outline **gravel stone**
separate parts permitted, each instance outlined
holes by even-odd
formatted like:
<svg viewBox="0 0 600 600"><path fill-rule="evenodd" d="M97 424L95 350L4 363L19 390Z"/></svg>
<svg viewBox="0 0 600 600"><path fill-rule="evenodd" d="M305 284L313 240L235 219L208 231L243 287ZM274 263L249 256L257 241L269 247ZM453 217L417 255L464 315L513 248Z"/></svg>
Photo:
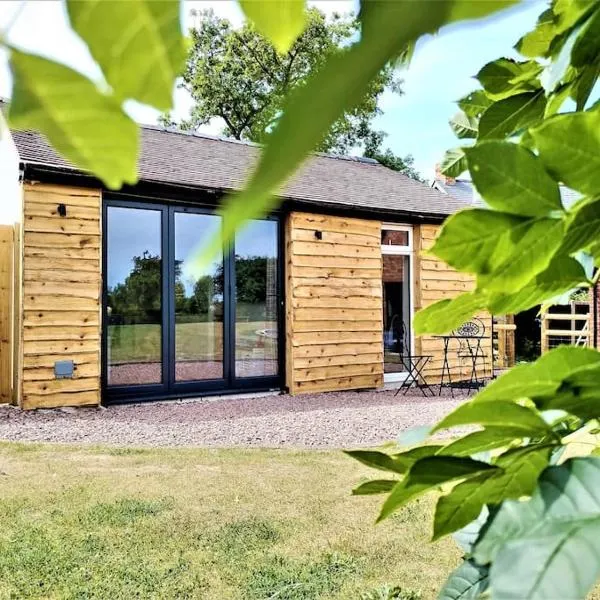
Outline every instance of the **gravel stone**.
<svg viewBox="0 0 600 600"><path fill-rule="evenodd" d="M434 423L463 401L464 397L426 397L420 395L394 395L394 390L381 391L337 392L296 396L278 395L156 402L111 406L107 409L83 408L65 411L61 409L24 411L8 406L0 406L0 440L96 444L121 446L186 447L346 448L375 446L397 437L400 432L415 427Z"/></svg>

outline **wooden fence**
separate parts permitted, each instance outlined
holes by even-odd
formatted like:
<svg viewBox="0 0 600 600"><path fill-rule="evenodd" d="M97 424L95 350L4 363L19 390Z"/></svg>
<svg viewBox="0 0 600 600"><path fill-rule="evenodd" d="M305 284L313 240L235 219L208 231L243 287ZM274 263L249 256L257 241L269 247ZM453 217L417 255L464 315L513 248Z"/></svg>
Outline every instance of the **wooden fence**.
<svg viewBox="0 0 600 600"><path fill-rule="evenodd" d="M560 345L593 346L593 316L588 302L572 302L568 305L553 307L541 316L541 349L542 353Z"/></svg>
<svg viewBox="0 0 600 600"><path fill-rule="evenodd" d="M0 224L0 403L7 403L12 401L13 378L13 350L12 346L13 328L13 316L12 312L13 302L13 282L14 262L13 258L14 238L14 227Z"/></svg>
<svg viewBox="0 0 600 600"><path fill-rule="evenodd" d="M493 332L492 337L494 365L494 370L502 370L514 366L515 362L515 333L516 327L513 314L505 316L494 316L493 323Z"/></svg>

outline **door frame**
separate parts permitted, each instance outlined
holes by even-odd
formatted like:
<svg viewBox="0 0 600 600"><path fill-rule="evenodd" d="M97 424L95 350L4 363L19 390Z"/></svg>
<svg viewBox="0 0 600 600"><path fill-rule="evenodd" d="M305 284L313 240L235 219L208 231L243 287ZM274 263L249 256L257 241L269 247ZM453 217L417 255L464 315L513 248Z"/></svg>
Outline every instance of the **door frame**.
<svg viewBox="0 0 600 600"><path fill-rule="evenodd" d="M408 298L409 302L409 331L411 354L415 353L415 341L413 331L414 303L414 245L413 241L414 233L413 225L393 223L387 223L383 222L381 226L381 231L403 231L407 233L408 243L406 246L397 246L381 244L382 260L384 255L403 256L407 256L409 265L408 281L409 289ZM408 376L408 372L390 373L384 373L384 384L391 383L400 383L406 380ZM385 370L385 351L383 354L383 365ZM382 266L382 279L383 277L383 264ZM384 308L382 304L382 312Z"/></svg>
<svg viewBox="0 0 600 600"><path fill-rule="evenodd" d="M175 382L175 314L174 310L175 288L175 245L174 216L176 212L195 214L215 214L214 207L169 201L163 198L143 198L127 195L104 193L102 203L102 286L100 311L101 323L101 338L100 375L103 404L135 402L251 392L281 391L285 378L285 346L284 247L284 219L277 214L271 215L264 219L277 221L277 324L278 374L270 376L235 377L235 323L236 305L235 301L234 242L223 253L224 266L223 323L223 379ZM162 262L161 353L163 382L159 383L119 386L108 384L108 328L106 311L108 294L107 285L108 259L108 207L155 210L161 213L161 233L160 237Z"/></svg>

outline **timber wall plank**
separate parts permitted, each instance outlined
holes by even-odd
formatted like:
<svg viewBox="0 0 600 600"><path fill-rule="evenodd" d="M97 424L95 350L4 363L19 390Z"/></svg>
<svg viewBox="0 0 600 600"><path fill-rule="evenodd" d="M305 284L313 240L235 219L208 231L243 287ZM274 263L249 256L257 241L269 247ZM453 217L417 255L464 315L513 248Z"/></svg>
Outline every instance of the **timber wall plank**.
<svg viewBox="0 0 600 600"><path fill-rule="evenodd" d="M286 223L286 380L290 393L332 391L344 389L375 388L383 385L382 281L381 224L375 221L299 213L291 213ZM314 234L320 232L320 239Z"/></svg>
<svg viewBox="0 0 600 600"><path fill-rule="evenodd" d="M12 286L14 263L13 253L14 245L14 226L4 225L0 227L0 403L9 403L12 399L13 373L12 369L13 357L12 343L13 333L13 301L14 295Z"/></svg>
<svg viewBox="0 0 600 600"><path fill-rule="evenodd" d="M101 191L50 185L24 184L23 255L22 273L23 281L22 311L21 388L21 406L26 409L57 406L97 405L100 401L100 337L101 253ZM54 375L54 363L60 360L73 360L75 366L73 379L56 379ZM57 208L61 203L66 207L66 215L61 217Z"/></svg>
<svg viewBox="0 0 600 600"><path fill-rule="evenodd" d="M451 267L433 256L423 253L432 246L440 230L439 225L421 225L414 228L415 252L415 280L414 285L415 311L439 300L453 298L461 293L473 290L475 286L475 279L471 275L457 272ZM444 346L443 340L430 336L423 336L416 339L416 353L433 356L423 373L430 384L439 382L443 364ZM477 316L484 322L486 339L482 341L482 348L486 356L485 365L479 360L477 373L479 377L490 377L492 366L491 318L489 314L483 313ZM468 378L471 373L471 363L467 358L458 358L458 342L451 341L448 353L452 379L456 380Z"/></svg>

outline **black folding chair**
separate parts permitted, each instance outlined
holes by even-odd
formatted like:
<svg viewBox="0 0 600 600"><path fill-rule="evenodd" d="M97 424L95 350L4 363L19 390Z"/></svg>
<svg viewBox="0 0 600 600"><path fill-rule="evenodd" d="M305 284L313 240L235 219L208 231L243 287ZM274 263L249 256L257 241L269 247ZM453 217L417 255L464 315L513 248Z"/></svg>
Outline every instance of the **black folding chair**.
<svg viewBox="0 0 600 600"><path fill-rule="evenodd" d="M400 347L399 352L400 360L407 374L406 378L397 390L395 396L396 396L403 390L405 395L414 386L420 389L420 390L426 398L428 394L435 397L435 393L429 385L423 375L423 372L432 357L431 355L413 355L411 352L411 345L408 330L402 322L398 337Z"/></svg>

